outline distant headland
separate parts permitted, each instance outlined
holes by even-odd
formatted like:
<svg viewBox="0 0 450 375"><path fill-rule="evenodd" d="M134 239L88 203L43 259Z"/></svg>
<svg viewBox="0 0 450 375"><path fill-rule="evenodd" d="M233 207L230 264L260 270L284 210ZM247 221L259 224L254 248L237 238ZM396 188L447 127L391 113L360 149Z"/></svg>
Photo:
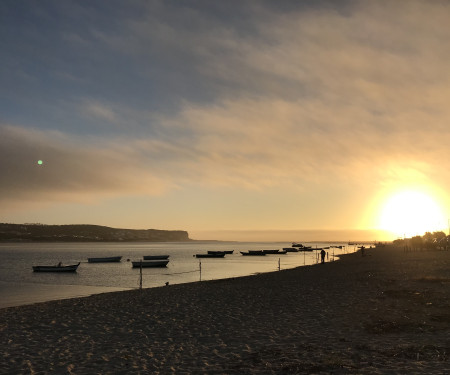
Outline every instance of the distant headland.
<svg viewBox="0 0 450 375"><path fill-rule="evenodd" d="M0 223L0 242L140 242L162 242L191 241L187 231L177 230L168 230L146 229L141 230L133 229L124 229L112 228L104 226L83 224L69 225L22 224L16 224Z"/></svg>

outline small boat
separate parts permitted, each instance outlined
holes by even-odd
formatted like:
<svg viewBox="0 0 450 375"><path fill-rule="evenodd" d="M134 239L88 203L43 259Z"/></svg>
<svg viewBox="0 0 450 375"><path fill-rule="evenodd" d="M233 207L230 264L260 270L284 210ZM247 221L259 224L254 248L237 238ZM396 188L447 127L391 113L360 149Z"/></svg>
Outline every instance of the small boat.
<svg viewBox="0 0 450 375"><path fill-rule="evenodd" d="M42 266L32 266L33 271L36 272L76 272L77 269L80 264L80 262L77 264L71 265L67 265L65 266L60 263L58 265Z"/></svg>
<svg viewBox="0 0 450 375"><path fill-rule="evenodd" d="M222 252L209 253L209 252L205 254L196 254L195 257L198 258L224 258L226 254L226 253L222 251Z"/></svg>
<svg viewBox="0 0 450 375"><path fill-rule="evenodd" d="M210 250L206 253L210 254L221 253L229 254L233 254L234 250L230 250L218 251Z"/></svg>
<svg viewBox="0 0 450 375"><path fill-rule="evenodd" d="M143 256L143 259L146 260L165 260L169 258L169 255L150 255L148 256Z"/></svg>
<svg viewBox="0 0 450 375"><path fill-rule="evenodd" d="M269 249L267 250L262 250L264 253L269 254L278 254L280 253L279 249Z"/></svg>
<svg viewBox="0 0 450 375"><path fill-rule="evenodd" d="M166 267L169 262L169 260L142 260L138 261L132 261L132 268L140 268L140 267L144 268L155 267Z"/></svg>
<svg viewBox="0 0 450 375"><path fill-rule="evenodd" d="M120 262L122 258L122 256L115 256L111 257L100 257L88 258L88 262L91 263L99 263L116 262Z"/></svg>
<svg viewBox="0 0 450 375"><path fill-rule="evenodd" d="M294 247L290 247L288 248L284 248L282 249L288 252L299 252L299 249Z"/></svg>
<svg viewBox="0 0 450 375"><path fill-rule="evenodd" d="M262 251L264 250L248 250L250 251L246 252L241 251L241 254L245 256L264 256L267 254Z"/></svg>
<svg viewBox="0 0 450 375"><path fill-rule="evenodd" d="M304 247L303 244L294 242L292 243L292 247L297 247L302 248Z"/></svg>

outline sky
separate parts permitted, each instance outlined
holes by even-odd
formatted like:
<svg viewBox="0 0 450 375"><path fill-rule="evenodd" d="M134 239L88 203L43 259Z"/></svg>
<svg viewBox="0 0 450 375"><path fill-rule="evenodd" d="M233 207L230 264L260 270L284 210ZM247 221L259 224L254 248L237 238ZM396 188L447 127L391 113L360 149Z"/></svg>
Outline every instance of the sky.
<svg viewBox="0 0 450 375"><path fill-rule="evenodd" d="M391 197L409 190L425 195L440 214L424 209L419 213L427 220L417 231L447 228L449 214L450 160L450 68L450 3L446 1L273 1L141 0L43 1L3 0L0 4L0 223L94 224L120 228L187 230L193 239L302 240L301 233L335 233L349 231L391 230L397 221L406 222L416 201L388 210Z"/></svg>

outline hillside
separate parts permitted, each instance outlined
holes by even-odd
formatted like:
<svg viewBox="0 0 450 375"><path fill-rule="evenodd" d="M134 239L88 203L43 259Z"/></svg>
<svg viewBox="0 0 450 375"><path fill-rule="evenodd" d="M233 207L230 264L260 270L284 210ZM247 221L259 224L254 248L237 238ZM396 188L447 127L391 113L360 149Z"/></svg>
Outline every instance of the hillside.
<svg viewBox="0 0 450 375"><path fill-rule="evenodd" d="M121 241L141 241L158 242L181 241L189 241L188 231L179 230L168 230L146 229L142 230L128 229L120 229L94 225L54 225L32 224L12 224L0 223L0 241L5 242L19 241L42 242L98 242Z"/></svg>

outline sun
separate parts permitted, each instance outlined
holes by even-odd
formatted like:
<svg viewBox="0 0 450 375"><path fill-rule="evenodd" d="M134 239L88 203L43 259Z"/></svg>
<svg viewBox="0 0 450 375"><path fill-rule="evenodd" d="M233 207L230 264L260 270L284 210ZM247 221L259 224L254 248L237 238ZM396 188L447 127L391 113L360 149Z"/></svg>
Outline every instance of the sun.
<svg viewBox="0 0 450 375"><path fill-rule="evenodd" d="M379 228L391 232L398 237L411 237L417 235L422 235L426 232L431 232L443 230L446 226L447 220L441 208L431 196L423 192L407 190L399 192L389 197L382 208L379 219Z"/></svg>

